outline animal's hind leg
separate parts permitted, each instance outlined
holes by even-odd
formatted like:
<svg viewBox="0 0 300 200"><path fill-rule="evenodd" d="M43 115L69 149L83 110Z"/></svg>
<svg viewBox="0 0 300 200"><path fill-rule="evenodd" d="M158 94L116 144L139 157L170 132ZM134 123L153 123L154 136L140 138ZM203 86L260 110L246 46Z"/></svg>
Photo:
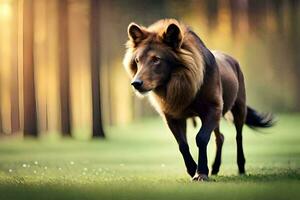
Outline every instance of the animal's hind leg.
<svg viewBox="0 0 300 200"><path fill-rule="evenodd" d="M234 122L236 129L236 134L237 152L237 162L240 174L244 174L245 172L245 158L243 148L243 144L242 131L245 120L246 114L246 107L245 103L240 102L236 102L236 103L232 109L232 111L231 109L234 118Z"/></svg>
<svg viewBox="0 0 300 200"><path fill-rule="evenodd" d="M214 162L212 168L212 174L214 175L218 174L221 163L222 145L223 147L224 137L224 136L220 131L218 126L214 131L215 135L216 149L216 154Z"/></svg>

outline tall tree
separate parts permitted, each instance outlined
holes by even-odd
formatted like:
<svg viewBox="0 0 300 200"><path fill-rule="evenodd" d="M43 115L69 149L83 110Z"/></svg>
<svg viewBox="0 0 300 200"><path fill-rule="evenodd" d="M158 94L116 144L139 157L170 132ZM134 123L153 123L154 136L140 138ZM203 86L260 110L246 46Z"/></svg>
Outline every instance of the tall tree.
<svg viewBox="0 0 300 200"><path fill-rule="evenodd" d="M3 127L2 122L3 124L2 119L2 90L1 90L2 88L0 87L0 136L4 135L3 134ZM2 60L2 56L0 52L0 61ZM1 38L0 40L0 49L2 45L1 42ZM2 78L0 75L0 84L1 82L1 78ZM0 34L0 39L1 37L1 32Z"/></svg>
<svg viewBox="0 0 300 200"><path fill-rule="evenodd" d="M2 109L1 100L2 100L1 95L2 97L1 92L1 87L0 89L0 136L4 135L3 134L2 118L2 110L1 107ZM1 56L0 58L1 60Z"/></svg>
<svg viewBox="0 0 300 200"><path fill-rule="evenodd" d="M300 22L300 18L299 13L300 5L299 1L295 0L291 0L293 1L290 1L290 20L291 24L289 29L289 46L292 51L292 57L294 60L292 67L293 68L296 75L295 81L296 81L298 87L300 85L300 81L299 79L300 73L300 69L299 65L300 61L299 53L300 49L300 30L299 26ZM299 112L300 110L300 94L299 90L297 90L295 95L296 101L294 110Z"/></svg>
<svg viewBox="0 0 300 200"><path fill-rule="evenodd" d="M24 34L23 37L23 84L24 90L23 88L24 104L24 135L27 136L38 137L37 122L36 104L35 91L34 67L34 25L33 21L34 17L33 10L33 0L24 0L23 23Z"/></svg>
<svg viewBox="0 0 300 200"><path fill-rule="evenodd" d="M98 0L89 0L91 1L90 6L90 44L91 52L90 50L91 58L91 70L92 98L92 137L95 138L104 138L105 136L104 132L103 127L101 112L101 107L100 84L100 58L99 60L100 52L100 33L99 29L100 23L99 24L100 14L100 1Z"/></svg>
<svg viewBox="0 0 300 200"><path fill-rule="evenodd" d="M3 135L2 122L2 115L0 113L0 136ZM1 110L0 109L0 111L1 111Z"/></svg>
<svg viewBox="0 0 300 200"><path fill-rule="evenodd" d="M68 0L59 0L59 50L60 48L59 54L60 76L60 95L61 125L61 129L63 136L71 136L71 119L70 98L70 78L69 55L69 30L68 19L69 21L68 14Z"/></svg>
<svg viewBox="0 0 300 200"><path fill-rule="evenodd" d="M18 27L19 27L18 22L19 24L18 18L19 20L18 11L18 1L14 1L13 6L14 12L12 20L13 20L12 27L12 40L11 38L12 46L12 54L11 58L12 58L11 64L12 62L11 71L11 122L11 130L13 134L19 132L20 128L19 109L19 87L18 66L18 58L17 60L18 54L18 38Z"/></svg>

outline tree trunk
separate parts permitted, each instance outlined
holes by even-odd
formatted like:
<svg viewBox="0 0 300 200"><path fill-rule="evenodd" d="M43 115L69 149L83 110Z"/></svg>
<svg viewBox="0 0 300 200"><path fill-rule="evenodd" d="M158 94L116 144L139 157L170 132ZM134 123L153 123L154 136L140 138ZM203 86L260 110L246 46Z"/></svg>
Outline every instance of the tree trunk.
<svg viewBox="0 0 300 200"><path fill-rule="evenodd" d="M2 105L1 100L2 102L1 88L0 89L0 137L5 134L3 134L2 117L2 108L1 110L2 106L1 108ZM1 60L1 56L0 58ZM0 81L1 83L1 79Z"/></svg>
<svg viewBox="0 0 300 200"><path fill-rule="evenodd" d="M0 138L3 134L4 136L3 131L3 126L2 122L3 124L2 115L2 89L0 86ZM2 54L1 52L0 55L0 61L3 59ZM0 83L2 82L1 78L2 78L0 75ZM0 41L0 45L2 45L1 43L1 39Z"/></svg>
<svg viewBox="0 0 300 200"><path fill-rule="evenodd" d="M289 33L289 46L292 51L292 55L291 57L295 60L292 64L292 68L294 73L296 74L295 79L297 87L298 86L300 85L300 78L299 80L300 73L300 69L299 65L300 61L299 53L300 49L300 39L299 35L300 33L299 22L300 24L298 8L299 8L299 1L295 0L291 0L293 1L290 1L291 5L290 14L290 20L289 20L291 23ZM296 92L295 96L296 100L294 108L294 111L300 112L300 94L299 90L296 90Z"/></svg>
<svg viewBox="0 0 300 200"><path fill-rule="evenodd" d="M69 38L68 15L68 0L59 0L59 29L58 27L59 33L59 55L60 77L60 97L61 123L61 127L62 135L67 137L71 135L71 116L70 93L70 80L69 57Z"/></svg>
<svg viewBox="0 0 300 200"><path fill-rule="evenodd" d="M24 100L24 136L38 137L37 122L36 104L35 91L34 67L34 27L33 18L34 20L33 11L33 0L24 0L24 10L23 25L24 29L23 44L23 72Z"/></svg>
<svg viewBox="0 0 300 200"><path fill-rule="evenodd" d="M100 52L100 40L99 29L100 23L99 25L100 1L98 0L91 0L90 9L90 44L91 52L90 50L91 58L91 69L92 97L92 137L95 138L104 138L105 136L103 128L101 112L101 107L100 84L100 58L99 60Z"/></svg>
<svg viewBox="0 0 300 200"><path fill-rule="evenodd" d="M19 24L18 18L19 20L18 11L18 3L16 0L13 4L13 10L14 10L16 14L13 14L12 33L13 34L11 42L12 42L12 56L11 81L11 130L12 134L14 134L18 133L20 129L19 108L19 87L18 66L18 59L16 59L18 56L18 38L18 27L19 27L18 22Z"/></svg>

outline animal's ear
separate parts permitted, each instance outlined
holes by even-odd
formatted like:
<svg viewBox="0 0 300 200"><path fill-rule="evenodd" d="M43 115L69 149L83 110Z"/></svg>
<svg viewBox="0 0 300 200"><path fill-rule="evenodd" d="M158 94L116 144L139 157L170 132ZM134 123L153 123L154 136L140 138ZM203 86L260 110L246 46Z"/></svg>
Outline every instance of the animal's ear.
<svg viewBox="0 0 300 200"><path fill-rule="evenodd" d="M164 42L173 48L180 48L182 40L182 35L179 27L175 24L170 24L163 35L163 38Z"/></svg>
<svg viewBox="0 0 300 200"><path fill-rule="evenodd" d="M144 38L145 40L146 35L145 31L144 30L143 31L141 27L134 23L130 23L128 27L128 35L129 39L135 43L136 44L140 43Z"/></svg>

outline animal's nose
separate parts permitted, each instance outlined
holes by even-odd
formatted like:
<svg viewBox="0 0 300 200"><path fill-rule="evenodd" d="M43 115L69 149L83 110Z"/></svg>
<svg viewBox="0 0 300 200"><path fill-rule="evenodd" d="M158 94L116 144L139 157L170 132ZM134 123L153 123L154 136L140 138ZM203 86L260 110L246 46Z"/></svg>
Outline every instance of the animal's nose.
<svg viewBox="0 0 300 200"><path fill-rule="evenodd" d="M140 89L143 84L143 81L139 79L135 79L131 84L135 89Z"/></svg>

